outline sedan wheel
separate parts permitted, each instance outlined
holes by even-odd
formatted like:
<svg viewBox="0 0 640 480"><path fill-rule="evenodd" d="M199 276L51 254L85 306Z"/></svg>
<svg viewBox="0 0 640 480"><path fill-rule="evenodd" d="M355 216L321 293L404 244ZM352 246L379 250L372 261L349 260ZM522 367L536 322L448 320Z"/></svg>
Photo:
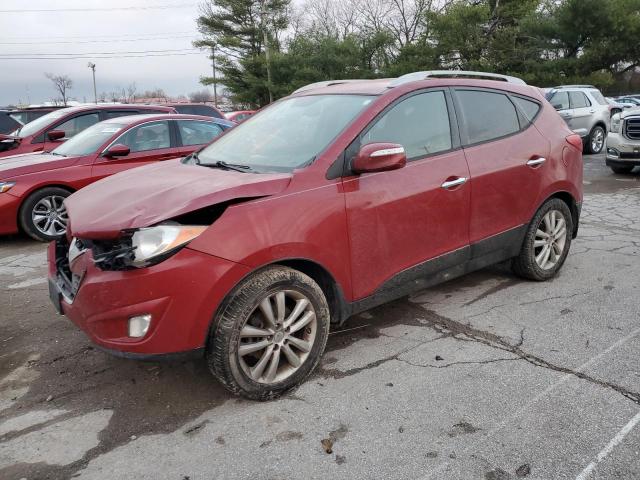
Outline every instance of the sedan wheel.
<svg viewBox="0 0 640 480"><path fill-rule="evenodd" d="M59 237L65 233L68 220L66 208L63 203L64 197L53 195L54 196L45 197L37 202L32 211L32 221L38 232L46 236Z"/></svg>
<svg viewBox="0 0 640 480"><path fill-rule="evenodd" d="M329 310L324 293L313 279L299 271L275 264L258 271L243 281L228 295L216 315L207 347L207 358L210 370L225 387L234 393L258 400L270 399L300 384L315 368L325 347L328 335L330 319Z"/></svg>

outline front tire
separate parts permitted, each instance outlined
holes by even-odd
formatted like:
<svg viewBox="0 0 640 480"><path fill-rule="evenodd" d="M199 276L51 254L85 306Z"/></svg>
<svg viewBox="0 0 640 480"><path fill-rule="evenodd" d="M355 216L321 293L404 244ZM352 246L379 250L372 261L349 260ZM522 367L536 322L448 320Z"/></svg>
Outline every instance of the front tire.
<svg viewBox="0 0 640 480"><path fill-rule="evenodd" d="M230 294L221 306L214 320L208 343L206 356L209 367L214 376L231 392L256 400L268 400L276 397L303 382L316 367L325 348L329 332L330 316L328 305L323 292L314 280L299 271L283 266L274 265L258 271L240 283Z"/></svg>
<svg viewBox="0 0 640 480"><path fill-rule="evenodd" d="M31 237L39 241L48 242L59 238L65 234L67 226L68 220L66 209L63 202L71 193L67 190L57 187L47 187L34 192L25 200L20 209L19 214L19 222L23 231Z"/></svg>
<svg viewBox="0 0 640 480"><path fill-rule="evenodd" d="M604 128L599 125L595 125L591 131L587 139L586 146L586 153L591 154L599 154L603 149L605 144L606 136L606 132Z"/></svg>
<svg viewBox="0 0 640 480"><path fill-rule="evenodd" d="M530 223L519 255L515 259L513 263L513 269L516 274L524 278L537 281L545 281L555 276L565 261L569 251L572 239L573 223L571 213L566 203L557 197L546 202L538 211Z"/></svg>

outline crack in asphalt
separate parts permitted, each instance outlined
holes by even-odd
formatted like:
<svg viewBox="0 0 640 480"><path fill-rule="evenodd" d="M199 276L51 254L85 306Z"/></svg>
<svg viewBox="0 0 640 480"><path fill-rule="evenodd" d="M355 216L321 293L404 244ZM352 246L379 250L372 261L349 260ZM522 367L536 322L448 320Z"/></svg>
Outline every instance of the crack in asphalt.
<svg viewBox="0 0 640 480"><path fill-rule="evenodd" d="M373 369L391 361L395 360L418 367L429 368L447 368L452 365L471 364L484 364L505 361L522 360L532 365L560 373L568 374L601 387L615 391L640 406L640 392L636 392L615 383L599 379L580 371L555 364L536 355L526 352L521 348L525 340L524 336L525 328L521 329L517 343L511 343L501 336L471 326L440 315L419 305L412 304L407 302L406 306L418 314L425 321L420 323L433 329L440 334L438 337L414 344L394 354L369 363L363 366L346 370L319 368L318 373L323 376L339 379L351 376L366 370ZM441 366L415 364L399 357L423 345L439 340L444 338L453 338L459 341L465 341L479 343L492 348L513 354L517 358L508 358L492 359L480 361L454 362ZM570 296L582 295L585 293L578 293Z"/></svg>

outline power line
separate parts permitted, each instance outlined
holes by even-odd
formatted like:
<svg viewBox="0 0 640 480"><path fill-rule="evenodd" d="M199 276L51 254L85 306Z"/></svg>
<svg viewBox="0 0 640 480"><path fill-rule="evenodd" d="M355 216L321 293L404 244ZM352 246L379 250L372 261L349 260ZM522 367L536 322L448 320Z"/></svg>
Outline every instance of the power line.
<svg viewBox="0 0 640 480"><path fill-rule="evenodd" d="M162 37L146 38L127 38L121 39L87 40L86 41L80 40L49 41L27 42L4 42L0 41L0 45L38 45L61 44L81 44L104 43L136 42L152 41L173 39L188 38L196 39L196 37L192 34L190 35L183 35Z"/></svg>
<svg viewBox="0 0 640 480"><path fill-rule="evenodd" d="M94 12L115 11L138 10L162 10L178 8L191 7L197 5L196 3L181 3L177 4L158 5L138 6L110 7L86 8L73 8L51 9L4 9L0 10L0 13L50 13L73 12Z"/></svg>
<svg viewBox="0 0 640 480"><path fill-rule="evenodd" d="M60 38L64 39L79 38L83 39L88 38L105 38L136 37L141 37L165 35L172 35L193 34L193 31L178 31L174 32L142 33L130 33L102 35L79 35L75 36L65 35L24 36L0 36L0 40L27 40L40 38L45 39Z"/></svg>
<svg viewBox="0 0 640 480"><path fill-rule="evenodd" d="M65 60L88 59L102 59L125 58L140 58L157 57L176 56L199 55L203 54L199 52L188 52L186 53L171 53L157 54L135 55L125 55L103 56L88 56L66 57L0 57L0 61L5 60Z"/></svg>
<svg viewBox="0 0 640 480"><path fill-rule="evenodd" d="M0 53L0 57L9 57L32 56L44 56L59 57L63 58L67 56L77 56L108 55L131 54L165 53L172 52L195 51L200 51L199 49L193 48L180 48L178 49L152 50L134 51L122 51L100 52L86 52L64 53L31 53L27 52L21 53Z"/></svg>

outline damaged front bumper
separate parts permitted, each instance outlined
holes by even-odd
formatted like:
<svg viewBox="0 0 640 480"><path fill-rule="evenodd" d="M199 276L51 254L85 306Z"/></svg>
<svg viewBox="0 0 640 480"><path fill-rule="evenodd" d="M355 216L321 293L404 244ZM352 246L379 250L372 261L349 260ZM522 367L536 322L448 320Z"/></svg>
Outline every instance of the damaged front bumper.
<svg viewBox="0 0 640 480"><path fill-rule="evenodd" d="M249 270L245 266L187 248L183 249L167 260L152 267L123 271L104 271L94 264L92 251L88 249L75 257L70 267L68 260L69 245L64 238L50 244L48 252L50 296L53 304L87 334L93 343L104 349L121 355L146 357L192 351L202 348L205 344L211 322L219 305L226 295ZM142 337L130 337L129 324L131 318L150 314L151 320L148 328Z"/></svg>

